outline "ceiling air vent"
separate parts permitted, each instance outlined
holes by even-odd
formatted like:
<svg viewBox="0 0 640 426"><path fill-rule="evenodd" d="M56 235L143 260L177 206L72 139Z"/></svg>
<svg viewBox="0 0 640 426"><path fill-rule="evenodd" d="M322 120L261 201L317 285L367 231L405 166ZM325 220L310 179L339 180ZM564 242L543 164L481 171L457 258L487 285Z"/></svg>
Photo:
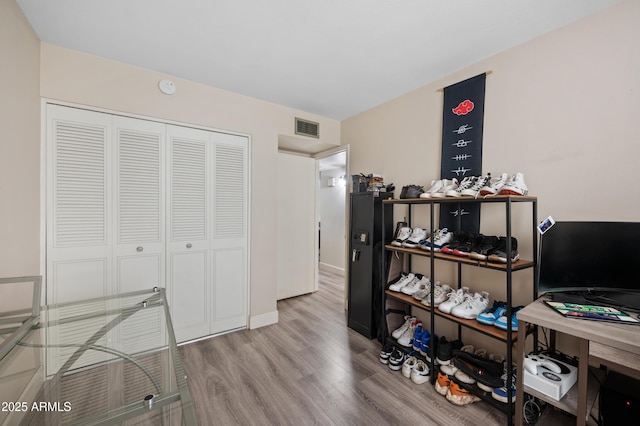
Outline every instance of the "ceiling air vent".
<svg viewBox="0 0 640 426"><path fill-rule="evenodd" d="M314 122L297 118L295 118L295 134L300 135L308 136L310 137L319 138L319 123Z"/></svg>

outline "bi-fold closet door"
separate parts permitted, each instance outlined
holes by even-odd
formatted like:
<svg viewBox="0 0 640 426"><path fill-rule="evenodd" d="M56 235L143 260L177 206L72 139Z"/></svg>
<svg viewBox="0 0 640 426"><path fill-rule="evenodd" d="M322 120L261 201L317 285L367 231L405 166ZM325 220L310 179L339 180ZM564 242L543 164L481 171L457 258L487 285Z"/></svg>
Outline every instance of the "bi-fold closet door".
<svg viewBox="0 0 640 426"><path fill-rule="evenodd" d="M156 287L166 287L177 341L183 341L246 326L247 286L247 207L248 141L245 137L48 104L46 145L47 187L47 303L60 303Z"/></svg>

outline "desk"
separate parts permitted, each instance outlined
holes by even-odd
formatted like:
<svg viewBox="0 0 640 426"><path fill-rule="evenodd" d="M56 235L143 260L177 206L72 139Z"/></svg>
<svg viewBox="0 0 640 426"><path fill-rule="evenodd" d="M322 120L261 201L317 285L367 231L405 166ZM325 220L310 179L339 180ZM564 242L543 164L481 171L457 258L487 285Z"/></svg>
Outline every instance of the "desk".
<svg viewBox="0 0 640 426"><path fill-rule="evenodd" d="M4 355L0 362L0 399L4 405L0 417L0 424L114 424L133 419L135 424L197 424L184 372L178 352L163 288L157 288L108 297L43 307L34 321L24 322L22 316L11 313L18 321L11 322L11 317L0 315L0 343L13 343L9 349L2 344ZM28 329L14 337L14 332L24 328L24 324L29 324Z"/></svg>
<svg viewBox="0 0 640 426"><path fill-rule="evenodd" d="M545 298L540 298L524 308L517 313L519 323L518 340L518 354L516 359L518 364L516 391L516 425L522 425L523 417L523 397L524 393L523 374L524 346L526 325L531 324L557 331L557 332L577 337L579 341L578 349L579 365L578 369L576 425L585 425L587 416L587 401L588 363L590 355L595 357L604 364L620 365L625 368L640 370L640 327L635 325L626 325L606 322L577 319L568 319L555 312L544 303ZM544 400L556 406L553 399Z"/></svg>

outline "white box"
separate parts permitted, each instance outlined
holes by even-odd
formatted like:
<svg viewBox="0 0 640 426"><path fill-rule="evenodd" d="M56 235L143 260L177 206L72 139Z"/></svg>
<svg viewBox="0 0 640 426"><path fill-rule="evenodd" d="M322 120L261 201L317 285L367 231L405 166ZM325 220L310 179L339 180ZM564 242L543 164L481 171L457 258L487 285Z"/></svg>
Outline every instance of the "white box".
<svg viewBox="0 0 640 426"><path fill-rule="evenodd" d="M565 374L553 372L542 366L538 366L538 374L534 375L525 369L523 369L524 377L524 385L525 385L557 401L559 401L572 387L577 381L577 368L548 357L544 355L536 355L536 357L554 362L560 365L563 370L570 370Z"/></svg>

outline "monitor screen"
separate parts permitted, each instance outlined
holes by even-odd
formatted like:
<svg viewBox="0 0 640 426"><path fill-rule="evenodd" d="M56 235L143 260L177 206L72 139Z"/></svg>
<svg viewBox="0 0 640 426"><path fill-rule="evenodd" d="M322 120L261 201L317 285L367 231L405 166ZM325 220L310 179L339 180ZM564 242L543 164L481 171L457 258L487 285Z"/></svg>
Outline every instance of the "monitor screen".
<svg viewBox="0 0 640 426"><path fill-rule="evenodd" d="M640 292L640 222L557 222L541 236L540 250L538 292L558 292L579 291L583 292L600 291L623 291Z"/></svg>

